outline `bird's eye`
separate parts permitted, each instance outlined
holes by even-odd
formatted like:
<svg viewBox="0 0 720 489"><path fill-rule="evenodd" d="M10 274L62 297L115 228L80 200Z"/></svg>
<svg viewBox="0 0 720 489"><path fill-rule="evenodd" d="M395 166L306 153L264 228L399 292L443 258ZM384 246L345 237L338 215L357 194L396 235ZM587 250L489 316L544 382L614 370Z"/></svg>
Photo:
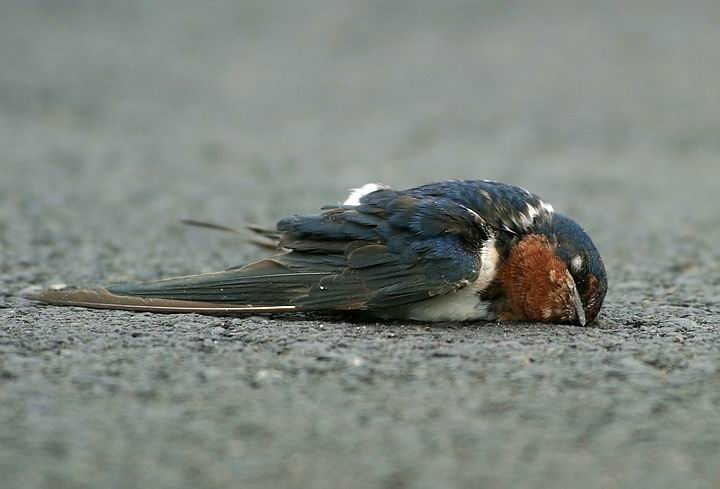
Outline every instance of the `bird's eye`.
<svg viewBox="0 0 720 489"><path fill-rule="evenodd" d="M575 255L571 260L570 264L572 272L576 274L580 272L583 268L584 262L583 257L580 255Z"/></svg>

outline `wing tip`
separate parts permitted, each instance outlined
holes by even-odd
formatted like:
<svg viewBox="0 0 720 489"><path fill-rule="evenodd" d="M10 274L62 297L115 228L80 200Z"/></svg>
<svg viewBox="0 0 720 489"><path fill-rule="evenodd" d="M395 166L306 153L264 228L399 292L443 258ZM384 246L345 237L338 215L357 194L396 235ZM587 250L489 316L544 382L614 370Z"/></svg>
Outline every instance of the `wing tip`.
<svg viewBox="0 0 720 489"><path fill-rule="evenodd" d="M24 297L31 300L57 306L69 306L98 309L108 309L140 312L173 313L181 314L188 313L208 314L275 313L297 312L299 308L293 305L269 306L258 306L181 300L152 298L147 298L136 296L123 296L114 294L104 288L97 289L80 289L60 290L48 289L26 293Z"/></svg>
<svg viewBox="0 0 720 489"><path fill-rule="evenodd" d="M113 296L105 288L93 289L65 289L50 288L46 289L40 289L28 291L21 295L27 299L54 305L73 305L81 303L87 303L91 301L99 301L105 296Z"/></svg>

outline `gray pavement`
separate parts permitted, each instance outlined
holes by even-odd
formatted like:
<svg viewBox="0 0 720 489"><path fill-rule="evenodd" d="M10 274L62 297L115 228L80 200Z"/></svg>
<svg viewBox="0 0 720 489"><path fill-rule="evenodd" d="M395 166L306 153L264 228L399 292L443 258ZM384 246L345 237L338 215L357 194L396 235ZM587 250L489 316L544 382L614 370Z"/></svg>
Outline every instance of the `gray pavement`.
<svg viewBox="0 0 720 489"><path fill-rule="evenodd" d="M559 487L720 488L720 226L718 221L720 169L720 9L718 2L425 2L125 1L36 1L2 2L0 21L0 488L327 488ZM81 286L223 269L261 255L235 237L178 225L183 217L228 223L270 223L285 215L340 201L348 189L375 180L401 188L446 178L489 178L526 186L584 224L603 254L611 285L601 320L593 327L359 322L348 317L211 317L103 312L39 306L18 296L24 288L61 282Z"/></svg>

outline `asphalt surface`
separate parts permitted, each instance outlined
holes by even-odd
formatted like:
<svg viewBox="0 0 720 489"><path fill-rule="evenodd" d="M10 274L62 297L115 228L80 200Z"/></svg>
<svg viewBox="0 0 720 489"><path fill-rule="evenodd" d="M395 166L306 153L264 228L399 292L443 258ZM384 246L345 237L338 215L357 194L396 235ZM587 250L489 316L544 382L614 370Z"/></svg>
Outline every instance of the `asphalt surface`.
<svg viewBox="0 0 720 489"><path fill-rule="evenodd" d="M509 3L370 2L92 1L3 2L0 18L0 488L316 488L563 487L720 488L720 239L718 183L720 179L720 9L717 2ZM348 189L374 180L402 188L446 178L488 178L524 185L584 224L608 265L610 289L599 323L587 328L530 324L419 324L360 322L348 317L216 317L138 314L40 306L19 296L26 287L61 283L84 286L222 269L261 255L235 236L183 227L180 218L206 219L226 224L263 223L341 200Z"/></svg>

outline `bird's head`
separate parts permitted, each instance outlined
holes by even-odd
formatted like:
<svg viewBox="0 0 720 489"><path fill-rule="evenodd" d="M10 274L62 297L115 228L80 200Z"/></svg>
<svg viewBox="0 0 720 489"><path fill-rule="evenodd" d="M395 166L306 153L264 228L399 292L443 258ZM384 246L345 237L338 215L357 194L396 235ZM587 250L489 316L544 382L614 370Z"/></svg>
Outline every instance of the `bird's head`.
<svg viewBox="0 0 720 489"><path fill-rule="evenodd" d="M514 242L500 271L498 277L506 299L505 310L500 313L499 319L536 321L558 323L573 323L583 325L592 322L600 311L607 289L607 277L601 257L588 235L577 223L559 214L554 214L552 219L534 233L525 235Z"/></svg>

